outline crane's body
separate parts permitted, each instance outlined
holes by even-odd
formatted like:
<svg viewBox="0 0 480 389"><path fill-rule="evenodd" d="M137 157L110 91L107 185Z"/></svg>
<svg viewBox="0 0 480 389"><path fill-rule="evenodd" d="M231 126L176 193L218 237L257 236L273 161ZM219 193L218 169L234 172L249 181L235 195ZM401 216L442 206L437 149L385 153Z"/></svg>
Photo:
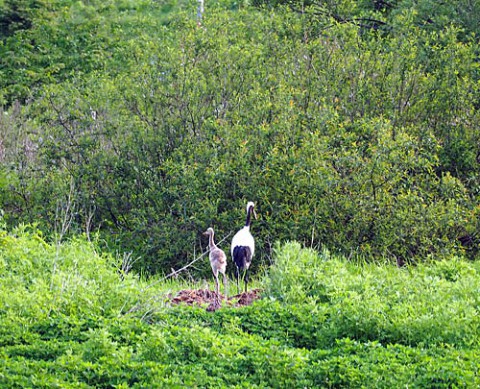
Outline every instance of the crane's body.
<svg viewBox="0 0 480 389"><path fill-rule="evenodd" d="M250 230L252 212L256 219L256 215L253 202L249 202L247 205L247 216L245 226L238 231L232 239L231 250L231 255L235 264L235 270L237 282L237 289L239 293L239 285L240 273L242 273L242 279L245 284L245 292L247 291L248 277L248 270L251 264L255 249L255 242Z"/></svg>
<svg viewBox="0 0 480 389"><path fill-rule="evenodd" d="M225 292L225 298L227 298L227 280L226 276L227 258L223 250L217 247L214 241L214 232L213 228L208 228L204 235L209 235L209 257L210 263L215 280L217 297L219 296L219 284L218 275L220 272L223 276L223 280Z"/></svg>

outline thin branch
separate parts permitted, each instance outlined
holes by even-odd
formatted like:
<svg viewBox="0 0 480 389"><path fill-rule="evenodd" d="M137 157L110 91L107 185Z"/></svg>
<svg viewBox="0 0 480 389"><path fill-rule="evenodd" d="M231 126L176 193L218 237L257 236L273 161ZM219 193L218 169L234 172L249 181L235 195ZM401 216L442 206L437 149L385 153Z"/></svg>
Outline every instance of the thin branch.
<svg viewBox="0 0 480 389"><path fill-rule="evenodd" d="M157 284L164 281L169 278L175 276L184 271L190 267L195 263L204 257L208 254L209 250L204 252L198 257L197 257L192 261L180 269L176 270L172 269L172 272L156 281L148 285L143 289L142 288L141 293L143 293L148 289ZM139 308L140 301L138 301L124 314L129 314L134 312L138 310ZM231 232L218 242L218 246L233 233ZM145 304L155 299L157 296L155 295L146 300L144 303Z"/></svg>
<svg viewBox="0 0 480 389"><path fill-rule="evenodd" d="M206 255L207 255L209 251L208 250L204 252L200 255L200 256L196 258L191 262L185 266L180 269L176 270L172 269L173 271L169 274L159 280L155 283L150 285L149 287L161 281L163 281L169 278L174 276L176 277L180 273L185 270L196 262L201 259ZM231 232L221 240L218 244L220 244L221 243L231 235Z"/></svg>

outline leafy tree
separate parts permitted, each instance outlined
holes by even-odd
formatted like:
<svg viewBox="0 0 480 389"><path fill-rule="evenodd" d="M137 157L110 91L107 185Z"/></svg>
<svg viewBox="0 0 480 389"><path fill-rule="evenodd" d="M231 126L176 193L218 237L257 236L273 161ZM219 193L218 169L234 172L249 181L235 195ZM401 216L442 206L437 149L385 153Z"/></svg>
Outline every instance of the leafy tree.
<svg viewBox="0 0 480 389"><path fill-rule="evenodd" d="M1 199L8 223L37 222L45 232L62 225L62 211L72 213L71 233L100 231L109 248L136 252L142 259L136 265L153 273L178 267L206 246L199 233L212 224L221 238L243 224L245 201L256 200L261 219L252 225L260 248L255 267L269 264L274 241L295 239L315 248L324 247L377 260L422 261L428 256L443 257L463 250L462 241L472 258L477 255L478 199L477 155L478 151L478 67L475 43L460 40L459 29L453 26L437 31L418 27L414 12L387 12L394 33L385 34L323 16L320 27L307 11L303 14L279 7L271 10L252 8L234 9L221 4L208 10L199 28L192 13L174 12L167 18L155 19L163 10L150 3L135 6L92 3L88 6L76 3L51 13L53 26L40 23L33 31L15 35L8 45L19 44L35 66L27 70L8 65L12 83L1 91L12 99L13 85L28 89L30 100L7 107L1 117L0 126L3 142ZM57 46L48 52L58 71L49 72L42 64L49 56L37 56L22 39L45 31L44 47ZM24 76L38 68L36 88ZM68 31L75 27L78 32L73 38Z"/></svg>
<svg viewBox="0 0 480 389"><path fill-rule="evenodd" d="M42 7L46 5L42 0L4 0L0 5L0 38L4 38L13 35L16 31L29 29L33 26L34 20L39 14Z"/></svg>

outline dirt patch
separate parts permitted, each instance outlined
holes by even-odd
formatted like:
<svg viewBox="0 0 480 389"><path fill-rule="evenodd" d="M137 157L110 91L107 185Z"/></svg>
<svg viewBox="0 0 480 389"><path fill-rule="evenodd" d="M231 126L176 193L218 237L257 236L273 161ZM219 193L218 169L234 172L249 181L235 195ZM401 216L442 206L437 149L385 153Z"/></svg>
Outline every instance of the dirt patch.
<svg viewBox="0 0 480 389"><path fill-rule="evenodd" d="M261 295L261 290L259 289L254 289L250 291L242 293L233 297L229 299L229 301L237 299L236 303L234 305L239 307L244 306L251 305L255 300L260 299Z"/></svg>
<svg viewBox="0 0 480 389"><path fill-rule="evenodd" d="M260 289L256 289L233 296L229 297L227 302L221 292L219 295L214 291L206 289L199 289L195 290L182 290L175 295L170 301L172 305L184 304L192 306L203 306L207 305L207 311L214 311L218 309L222 306L240 307L250 305L254 301L260 298L261 291Z"/></svg>

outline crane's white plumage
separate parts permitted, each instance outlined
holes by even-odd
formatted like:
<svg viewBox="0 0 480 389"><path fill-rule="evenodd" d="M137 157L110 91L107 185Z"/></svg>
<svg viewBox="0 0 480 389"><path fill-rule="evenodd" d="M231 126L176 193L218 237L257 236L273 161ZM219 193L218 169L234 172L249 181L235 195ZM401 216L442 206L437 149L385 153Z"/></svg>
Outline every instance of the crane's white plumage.
<svg viewBox="0 0 480 389"><path fill-rule="evenodd" d="M245 226L237 232L232 239L231 252L232 258L233 256L235 247L242 246L246 246L250 248L251 252L251 256L253 257L255 248L255 242L253 237L251 233L250 232L250 228L249 226Z"/></svg>

